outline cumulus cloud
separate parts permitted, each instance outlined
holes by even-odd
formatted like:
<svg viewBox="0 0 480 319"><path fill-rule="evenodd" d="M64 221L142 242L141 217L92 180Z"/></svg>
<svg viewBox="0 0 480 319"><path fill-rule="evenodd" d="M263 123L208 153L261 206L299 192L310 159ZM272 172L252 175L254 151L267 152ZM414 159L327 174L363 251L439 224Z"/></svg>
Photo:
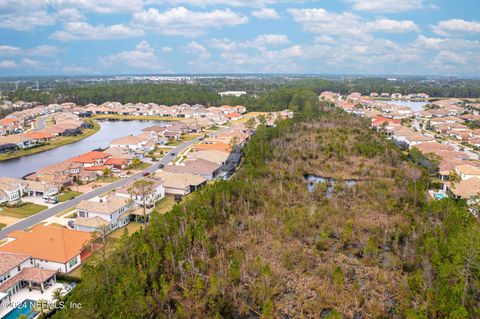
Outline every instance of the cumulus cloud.
<svg viewBox="0 0 480 319"><path fill-rule="evenodd" d="M423 8L423 0L345 0L351 4L355 10L364 11L368 11L390 13L394 13Z"/></svg>
<svg viewBox="0 0 480 319"><path fill-rule="evenodd" d="M421 35L416 38L414 45L418 47L423 48L435 50L455 50L476 49L480 49L480 41L476 40L472 40L449 38L444 38L428 37Z"/></svg>
<svg viewBox="0 0 480 319"><path fill-rule="evenodd" d="M21 51L20 47L18 47L7 45L0 45L0 56L7 56L16 55L21 53Z"/></svg>
<svg viewBox="0 0 480 319"><path fill-rule="evenodd" d="M480 22L474 21L466 21L462 19L449 19L451 20L446 20L438 22L438 24L432 27L434 32L439 35L453 35L472 34L476 34L480 33Z"/></svg>
<svg viewBox="0 0 480 319"><path fill-rule="evenodd" d="M139 70L159 71L163 71L164 67L161 61L159 56L157 56L155 49L151 47L147 41L141 41L133 50L125 51L108 56L100 59L103 65L108 68L115 64L124 64L134 69Z"/></svg>
<svg viewBox="0 0 480 319"><path fill-rule="evenodd" d="M418 32L420 31L417 25L413 21L407 20L396 20L386 19L382 18L365 24L366 31L377 32L390 32L394 33L411 32Z"/></svg>
<svg viewBox="0 0 480 319"><path fill-rule="evenodd" d="M86 22L72 22L64 24L64 30L57 31L52 34L51 38L62 41L81 40L92 40L115 39L141 36L144 34L143 30L135 28L122 24L106 26L102 24L94 26Z"/></svg>
<svg viewBox="0 0 480 319"><path fill-rule="evenodd" d="M312 9L288 9L288 12L293 16L294 21L302 25L305 30L314 33L318 33L330 35L342 35L359 36L373 32L387 32L391 33L412 32L418 32L419 28L413 21L407 20L395 20L382 18L374 21L365 21L361 16L348 12L336 13L328 11L322 8L314 8Z"/></svg>
<svg viewBox="0 0 480 319"><path fill-rule="evenodd" d="M209 28L219 28L227 26L234 26L247 23L249 18L234 12L229 9L208 11L192 11L183 7L176 7L160 13L159 9L151 8L145 11L140 12L133 14L133 24L136 26L153 30L158 33L171 36L176 35L190 37L194 37L205 33Z"/></svg>
<svg viewBox="0 0 480 319"><path fill-rule="evenodd" d="M280 19L280 17L276 10L272 8L261 8L261 9L253 11L252 11L251 15L259 19Z"/></svg>
<svg viewBox="0 0 480 319"><path fill-rule="evenodd" d="M186 46L187 52L194 54L197 58L202 59L208 59L210 56L210 54L208 50L202 45L195 41L192 41Z"/></svg>
<svg viewBox="0 0 480 319"><path fill-rule="evenodd" d="M54 15L49 14L45 11L31 11L28 9L25 11L29 13L21 12L6 13L0 14L0 28L11 29L21 31L30 31L37 27L47 26L55 24L56 19Z"/></svg>
<svg viewBox="0 0 480 319"><path fill-rule="evenodd" d="M15 68L17 66L15 62L11 60L0 60L0 69L8 69Z"/></svg>

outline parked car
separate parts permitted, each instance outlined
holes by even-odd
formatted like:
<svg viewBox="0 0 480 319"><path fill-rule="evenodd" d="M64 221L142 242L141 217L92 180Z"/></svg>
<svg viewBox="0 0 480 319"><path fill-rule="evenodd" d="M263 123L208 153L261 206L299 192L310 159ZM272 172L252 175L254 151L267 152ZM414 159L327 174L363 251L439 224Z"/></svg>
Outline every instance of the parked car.
<svg viewBox="0 0 480 319"><path fill-rule="evenodd" d="M114 173L120 173L121 170L117 168L113 168L110 170Z"/></svg>
<svg viewBox="0 0 480 319"><path fill-rule="evenodd" d="M127 176L127 174L123 173L119 174L119 177L124 178L128 177Z"/></svg>
<svg viewBox="0 0 480 319"><path fill-rule="evenodd" d="M172 152L171 155L174 156L177 154L174 152Z"/></svg>
<svg viewBox="0 0 480 319"><path fill-rule="evenodd" d="M159 164L158 167L160 169L164 168L164 164Z"/></svg>
<svg viewBox="0 0 480 319"><path fill-rule="evenodd" d="M54 196L45 196L44 198L44 202L47 203L55 204L58 203L58 199Z"/></svg>
<svg viewBox="0 0 480 319"><path fill-rule="evenodd" d="M149 172L145 172L144 174L143 172L143 176L148 176L151 174Z"/></svg>

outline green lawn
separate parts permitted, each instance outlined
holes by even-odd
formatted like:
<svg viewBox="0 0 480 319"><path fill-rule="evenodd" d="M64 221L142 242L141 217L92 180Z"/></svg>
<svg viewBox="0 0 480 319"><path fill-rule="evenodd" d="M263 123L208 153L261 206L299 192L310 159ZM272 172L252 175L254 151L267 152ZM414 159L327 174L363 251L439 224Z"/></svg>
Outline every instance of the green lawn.
<svg viewBox="0 0 480 319"><path fill-rule="evenodd" d="M7 226L6 224L0 223L0 230Z"/></svg>
<svg viewBox="0 0 480 319"><path fill-rule="evenodd" d="M203 135L204 134L198 133L188 133L190 134L186 134L182 136L182 141L189 141L197 138Z"/></svg>
<svg viewBox="0 0 480 319"><path fill-rule="evenodd" d="M132 222L127 225L127 226L117 229L108 235L109 237L119 239L121 238L125 231L125 229L128 229L128 234L131 235L140 229L140 228L144 225L136 222Z"/></svg>
<svg viewBox="0 0 480 319"><path fill-rule="evenodd" d="M155 203L155 208L154 210L161 214L163 214L171 210L173 207L175 203L174 198L173 196L167 196Z"/></svg>
<svg viewBox="0 0 480 319"><path fill-rule="evenodd" d="M170 146L177 146L183 143L183 141L181 140L171 140L173 141L169 141L167 145Z"/></svg>
<svg viewBox="0 0 480 319"><path fill-rule="evenodd" d="M132 169L139 170L143 170L151 166L151 164L143 162L140 163L140 164L133 167L132 168Z"/></svg>
<svg viewBox="0 0 480 319"><path fill-rule="evenodd" d="M121 179L120 177L111 176L109 177L99 176L101 177L98 177L97 181L100 182L112 183Z"/></svg>
<svg viewBox="0 0 480 319"><path fill-rule="evenodd" d="M67 201L76 197L84 193L80 192L78 192L70 190L64 192L59 195L57 195L58 202L62 202Z"/></svg>
<svg viewBox="0 0 480 319"><path fill-rule="evenodd" d="M28 203L20 207L2 207L2 209L0 212L1 216L2 215L8 216L16 218L25 218L40 212L48 208L47 206L39 205L31 203Z"/></svg>
<svg viewBox="0 0 480 319"><path fill-rule="evenodd" d="M16 158L23 156L30 155L42 152L59 147L76 142L83 139L88 137L96 133L100 128L99 122L90 120L94 127L82 131L82 134L75 136L63 136L56 139L41 146L35 147L29 149L19 150L12 152L8 153L0 154L0 161Z"/></svg>

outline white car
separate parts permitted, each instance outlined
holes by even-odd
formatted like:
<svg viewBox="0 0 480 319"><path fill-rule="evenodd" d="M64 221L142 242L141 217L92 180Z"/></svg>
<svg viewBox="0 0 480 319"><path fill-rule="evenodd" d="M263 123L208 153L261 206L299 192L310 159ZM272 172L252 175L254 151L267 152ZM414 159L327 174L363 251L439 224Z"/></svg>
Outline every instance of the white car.
<svg viewBox="0 0 480 319"><path fill-rule="evenodd" d="M119 173L121 170L117 168L113 168L110 170L114 173Z"/></svg>
<svg viewBox="0 0 480 319"><path fill-rule="evenodd" d="M118 177L125 178L127 177L127 174L123 173L118 175L120 176Z"/></svg>

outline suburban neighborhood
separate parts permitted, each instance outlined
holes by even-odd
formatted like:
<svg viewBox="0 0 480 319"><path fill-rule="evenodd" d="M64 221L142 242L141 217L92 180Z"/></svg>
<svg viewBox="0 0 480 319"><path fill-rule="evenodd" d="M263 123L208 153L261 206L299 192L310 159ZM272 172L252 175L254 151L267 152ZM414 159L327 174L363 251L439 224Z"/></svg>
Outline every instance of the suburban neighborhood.
<svg viewBox="0 0 480 319"><path fill-rule="evenodd" d="M448 197L465 199L472 205L476 205L480 191L480 159L478 152L480 145L480 104L470 102L455 98L421 102L414 107L401 105L401 99L424 99L429 97L422 93L408 95L404 97L400 94L380 94L385 100L376 99L379 95L374 92L367 96L357 93L351 93L345 97L333 92L323 92L320 96L321 100L330 101L346 112L371 119L371 128L384 132L399 148L412 152L419 151L424 157L424 163L436 171L438 183L428 191L433 199L440 199Z"/></svg>
<svg viewBox="0 0 480 319"><path fill-rule="evenodd" d="M242 150L261 121L272 127L278 119L293 118L293 112L287 110L280 112L248 114L243 106L204 107L200 105L181 105L168 107L154 104L123 104L110 102L98 106L90 104L82 108L70 103L34 107L23 111L14 112L1 121L2 135L0 139L2 152L8 153L50 141L64 135L79 134L92 123L88 120L121 119L128 115L128 120L142 117L165 118L170 120L156 125L146 127L138 134L125 136L112 140L107 148L92 150L61 162L55 162L21 178L0 177L0 225L5 228L2 233L15 226L15 229L0 237L0 257L2 264L0 279L0 300L5 303L21 300L51 299L54 289L66 293L73 288L66 284L57 282L57 275L81 276L81 265L105 245L111 236L117 236L125 228L134 231L149 221L151 214L156 211L166 212L177 202L215 180L227 179L234 174L242 159ZM66 204L69 208L35 222L29 222L29 216L34 217L54 209ZM16 229L19 221L27 222L30 226L24 229ZM109 190L97 195L104 188Z"/></svg>

